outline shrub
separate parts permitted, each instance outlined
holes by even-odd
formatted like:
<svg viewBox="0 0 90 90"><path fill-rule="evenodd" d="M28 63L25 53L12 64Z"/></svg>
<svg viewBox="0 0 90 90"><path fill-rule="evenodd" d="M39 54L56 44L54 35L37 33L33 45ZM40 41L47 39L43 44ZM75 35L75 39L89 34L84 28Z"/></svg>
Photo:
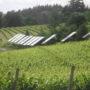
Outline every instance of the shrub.
<svg viewBox="0 0 90 90"><path fill-rule="evenodd" d="M29 31L27 30L26 29L25 35L29 35Z"/></svg>
<svg viewBox="0 0 90 90"><path fill-rule="evenodd" d="M72 13L67 22L67 25L75 24L77 27L77 28L81 25L86 22L86 19L83 13L73 12L75 13Z"/></svg>
<svg viewBox="0 0 90 90"><path fill-rule="evenodd" d="M84 35L88 33L88 29L85 24L83 24L77 29L76 40L83 40L83 38L82 38Z"/></svg>

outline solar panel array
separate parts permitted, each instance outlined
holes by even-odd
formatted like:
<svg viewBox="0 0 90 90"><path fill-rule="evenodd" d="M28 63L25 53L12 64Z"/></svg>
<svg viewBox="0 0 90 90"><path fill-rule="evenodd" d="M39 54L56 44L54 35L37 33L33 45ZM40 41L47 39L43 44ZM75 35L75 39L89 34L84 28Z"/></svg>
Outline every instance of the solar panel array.
<svg viewBox="0 0 90 90"><path fill-rule="evenodd" d="M43 39L44 39L44 37L40 37L38 40L31 44L31 46L33 46L37 43Z"/></svg>
<svg viewBox="0 0 90 90"><path fill-rule="evenodd" d="M67 40L69 38L75 34L76 34L76 32L72 32L72 33L68 35L68 36L61 40L61 42L63 42Z"/></svg>
<svg viewBox="0 0 90 90"><path fill-rule="evenodd" d="M46 43L56 36L56 34L54 34L47 39L40 44L45 44Z"/></svg>
<svg viewBox="0 0 90 90"><path fill-rule="evenodd" d="M34 46L35 45L43 39L45 38L41 36L27 36L22 34L18 34L16 35L7 41L12 42L20 45L29 46Z"/></svg>
<svg viewBox="0 0 90 90"><path fill-rule="evenodd" d="M25 43L27 41L33 37L31 36L27 36L25 37L18 42L17 44L21 44L21 45Z"/></svg>
<svg viewBox="0 0 90 90"><path fill-rule="evenodd" d="M9 38L8 42L12 42L20 45L29 46L33 46L40 42L40 41L44 39L44 37L42 36L27 36L23 34L18 34L16 35L10 39ZM48 42L56 36L56 34L54 34L52 35L44 41L40 44L44 44ZM77 33L75 31L73 32L63 39L62 38L61 42L67 41L66 40L75 34ZM90 32L88 33L81 38L86 38L89 34L90 36Z"/></svg>

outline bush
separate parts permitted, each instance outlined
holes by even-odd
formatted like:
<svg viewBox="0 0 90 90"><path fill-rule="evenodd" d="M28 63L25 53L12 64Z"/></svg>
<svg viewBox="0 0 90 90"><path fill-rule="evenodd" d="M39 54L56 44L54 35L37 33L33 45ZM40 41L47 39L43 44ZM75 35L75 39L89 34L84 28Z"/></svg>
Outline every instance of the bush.
<svg viewBox="0 0 90 90"><path fill-rule="evenodd" d="M27 30L26 29L25 35L29 35L29 31Z"/></svg>
<svg viewBox="0 0 90 90"><path fill-rule="evenodd" d="M84 35L88 33L88 29L85 24L83 24L77 29L76 40L83 40L83 38L82 38Z"/></svg>
<svg viewBox="0 0 90 90"><path fill-rule="evenodd" d="M67 22L67 25L75 24L77 27L77 28L82 25L82 24L86 22L86 19L83 13L73 12L75 13L72 13Z"/></svg>
<svg viewBox="0 0 90 90"><path fill-rule="evenodd" d="M76 31L76 25L71 25L69 26L65 25L61 25L60 24L59 29L56 30L57 37L56 35L56 37L58 42L61 40L74 31ZM73 36L66 41L71 40L75 40L75 35Z"/></svg>
<svg viewBox="0 0 90 90"><path fill-rule="evenodd" d="M1 43L2 42L2 38L0 38Z"/></svg>

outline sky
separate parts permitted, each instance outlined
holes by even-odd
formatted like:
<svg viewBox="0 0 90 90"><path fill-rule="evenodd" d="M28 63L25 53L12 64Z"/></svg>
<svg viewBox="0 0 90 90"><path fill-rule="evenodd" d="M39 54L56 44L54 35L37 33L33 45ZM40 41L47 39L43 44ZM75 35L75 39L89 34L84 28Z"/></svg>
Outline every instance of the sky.
<svg viewBox="0 0 90 90"><path fill-rule="evenodd" d="M46 5L46 4L50 5L57 4L64 6L70 3L68 2L71 0L0 0L0 12L3 12L4 14L8 12L9 11L15 10L16 11L26 9L31 8L35 6L42 5ZM83 0L86 6L88 6L86 5L90 6L90 4L89 0Z"/></svg>

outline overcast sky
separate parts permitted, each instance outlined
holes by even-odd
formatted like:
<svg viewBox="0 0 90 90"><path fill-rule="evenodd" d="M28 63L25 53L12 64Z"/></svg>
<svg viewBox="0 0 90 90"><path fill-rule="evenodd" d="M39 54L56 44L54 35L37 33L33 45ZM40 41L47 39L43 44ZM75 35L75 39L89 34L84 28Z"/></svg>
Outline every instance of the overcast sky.
<svg viewBox="0 0 90 90"><path fill-rule="evenodd" d="M39 5L44 5L48 4L51 5L55 4L59 4L63 6L70 3L68 2L71 0L0 0L0 10L1 12L6 13L8 11L14 10L17 11L20 9L21 10L27 8L28 10L29 7L33 7ZM90 1L88 0L83 0L86 6L88 6L86 5L90 6Z"/></svg>

